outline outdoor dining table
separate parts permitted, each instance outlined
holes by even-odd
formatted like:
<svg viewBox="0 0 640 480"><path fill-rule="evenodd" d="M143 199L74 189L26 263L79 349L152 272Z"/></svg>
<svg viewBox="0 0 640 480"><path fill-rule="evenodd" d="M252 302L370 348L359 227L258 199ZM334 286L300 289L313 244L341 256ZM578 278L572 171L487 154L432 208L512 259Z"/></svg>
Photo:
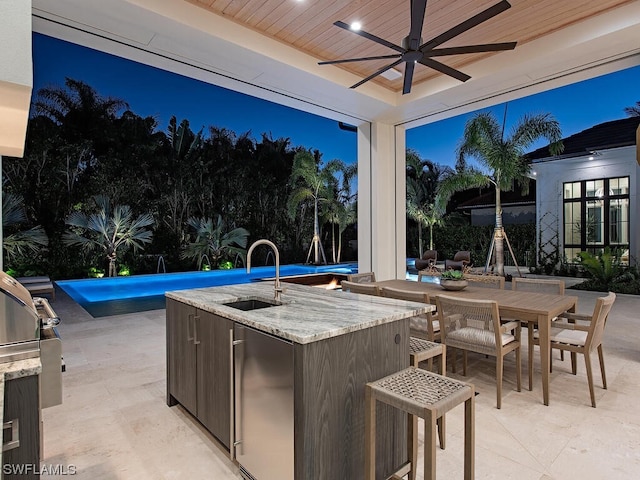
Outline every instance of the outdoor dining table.
<svg viewBox="0 0 640 480"><path fill-rule="evenodd" d="M410 291L425 291L434 296L443 295L471 299L493 300L497 302L501 317L537 324L539 333L543 395L543 401L545 405L549 405L550 356L550 329L552 319L564 312L576 312L578 296L547 294L531 292L506 290L468 285L464 290L456 291L446 291L439 284L433 283L396 279L373 282L381 287L388 287Z"/></svg>

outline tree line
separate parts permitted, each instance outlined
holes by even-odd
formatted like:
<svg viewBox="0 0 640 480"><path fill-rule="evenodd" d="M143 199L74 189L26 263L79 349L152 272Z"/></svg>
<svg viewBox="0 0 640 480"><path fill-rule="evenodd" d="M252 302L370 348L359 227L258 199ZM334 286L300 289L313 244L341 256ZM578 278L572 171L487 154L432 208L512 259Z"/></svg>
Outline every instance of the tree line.
<svg viewBox="0 0 640 480"><path fill-rule="evenodd" d="M3 158L3 216L5 268L21 274L48 274L55 278L85 277L89 269L106 271L114 276L119 264L132 273L154 273L161 254L168 271L242 266L247 242L267 237L280 247L283 263L323 263L357 259L347 240L356 240L357 194L353 185L358 169L335 158L325 163L320 151L292 145L289 138L274 138L264 133L255 141L248 132L240 134L214 126L194 132L186 119L171 118L166 131L159 130L155 118L136 115L123 100L101 96L85 82L67 78L64 86L45 87L36 93L28 126L24 158ZM485 257L493 236L497 272L503 275L502 214L499 192L528 187L530 168L524 154L539 137L548 139L551 153L562 152L560 125L550 114L526 115L508 132L492 114L478 113L467 122L457 150L457 164L453 168L425 160L412 150L407 150L407 256L422 256L427 230L430 249L444 250L445 258L459 249L476 250L476 257ZM455 193L479 186L496 191L494 234L471 232L462 240L455 210ZM523 230L519 244L535 244L535 226Z"/></svg>
<svg viewBox="0 0 640 480"><path fill-rule="evenodd" d="M46 273L55 278L85 277L89 268L105 269L113 274L114 262L128 266L132 273L155 273L158 256L162 255L168 271L193 270L207 260L243 266L236 234L246 232L245 239L269 238L278 245L285 263L303 262L315 232L330 249L332 261L356 258L342 246L346 232L354 223L355 196L350 183L355 176L355 168L335 159L325 163L319 151L292 145L289 138L276 138L264 133L255 141L249 132L240 134L214 126L194 132L186 119L171 118L166 131L160 131L154 117L142 117L131 111L124 100L102 96L85 82L67 78L64 85L40 89L34 97L23 158L3 157L3 195L21 215L3 219L5 239L35 228L37 242L4 243L5 270L13 269L19 273ZM127 208L129 223L144 217L148 220L143 230L153 230L144 240L115 243L123 234L123 207ZM99 239L112 235L111 243Z"/></svg>

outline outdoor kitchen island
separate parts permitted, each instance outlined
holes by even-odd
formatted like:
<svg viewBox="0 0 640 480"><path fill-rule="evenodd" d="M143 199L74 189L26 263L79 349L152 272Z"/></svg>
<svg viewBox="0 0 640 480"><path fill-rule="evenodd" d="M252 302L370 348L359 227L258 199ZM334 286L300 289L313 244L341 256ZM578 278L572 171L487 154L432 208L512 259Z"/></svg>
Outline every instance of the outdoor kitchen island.
<svg viewBox="0 0 640 480"><path fill-rule="evenodd" d="M433 306L379 297L319 289L302 285L287 285L279 305L275 305L273 282L167 292L167 402L170 407L179 403L204 425L237 462L244 477L259 480L364 478L364 385L409 366L409 318L431 310ZM385 478L406 462L406 416L386 406L377 410L377 465L380 478Z"/></svg>

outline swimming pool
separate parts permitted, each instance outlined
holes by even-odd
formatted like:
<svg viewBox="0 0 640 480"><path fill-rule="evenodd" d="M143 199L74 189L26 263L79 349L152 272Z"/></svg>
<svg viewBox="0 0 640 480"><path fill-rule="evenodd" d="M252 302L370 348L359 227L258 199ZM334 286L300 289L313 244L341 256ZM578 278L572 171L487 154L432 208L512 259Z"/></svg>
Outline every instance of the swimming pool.
<svg viewBox="0 0 640 480"><path fill-rule="evenodd" d="M247 283L275 276L275 266L266 266L262 267L253 267L248 275L245 269L198 271L161 274L138 275L126 277L98 278L56 281L56 284L94 317L98 317L165 308L165 292L179 290L234 284ZM346 263L344 264L315 266L295 264L280 266L280 276L287 276L329 272L336 273L357 273L357 263Z"/></svg>

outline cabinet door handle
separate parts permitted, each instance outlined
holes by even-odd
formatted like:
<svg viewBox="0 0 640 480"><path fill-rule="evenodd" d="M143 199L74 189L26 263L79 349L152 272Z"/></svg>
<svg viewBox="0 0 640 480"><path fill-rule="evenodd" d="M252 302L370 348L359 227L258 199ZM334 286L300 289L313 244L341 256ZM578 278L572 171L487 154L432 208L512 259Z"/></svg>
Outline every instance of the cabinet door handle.
<svg viewBox="0 0 640 480"><path fill-rule="evenodd" d="M193 342L194 338L193 332L194 328L194 314L188 314L187 329L187 341L189 342Z"/></svg>
<svg viewBox="0 0 640 480"><path fill-rule="evenodd" d="M197 345L201 343L198 339L198 333L200 320L200 316L196 315L192 318L194 318L194 330L193 341L194 345Z"/></svg>
<svg viewBox="0 0 640 480"><path fill-rule="evenodd" d="M3 437L5 429L11 431L10 438L7 442L2 444L2 451L8 451L20 447L19 430L19 421L17 418L3 423Z"/></svg>

